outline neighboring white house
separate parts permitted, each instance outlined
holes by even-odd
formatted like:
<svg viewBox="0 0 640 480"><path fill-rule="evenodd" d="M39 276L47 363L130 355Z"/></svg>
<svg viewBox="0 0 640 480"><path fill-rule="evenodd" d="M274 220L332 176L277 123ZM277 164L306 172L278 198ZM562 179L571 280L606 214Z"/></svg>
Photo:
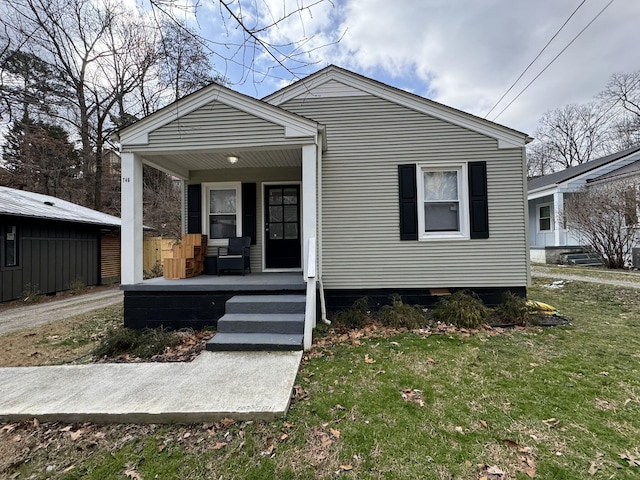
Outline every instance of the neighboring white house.
<svg viewBox="0 0 640 480"><path fill-rule="evenodd" d="M558 263L561 259L561 255L584 250L589 248L577 233L566 228L563 216L564 204L568 196L585 188L605 182L612 182L633 176L640 176L640 145L551 174L531 179L528 184L529 232L530 257L532 262L547 263Z"/></svg>
<svg viewBox="0 0 640 480"><path fill-rule="evenodd" d="M310 246L316 245L314 271L323 281L329 303L339 304L370 293L379 297L393 292L429 295L431 289L472 289L498 299L505 289L524 294L528 281L525 145L531 139L525 134L331 65L259 101L219 85L210 85L121 130L123 241L122 284L131 285L142 283L142 163L148 164L184 180L184 232L208 234L211 253L230 236L251 235L251 272L296 271L306 279L310 269Z"/></svg>

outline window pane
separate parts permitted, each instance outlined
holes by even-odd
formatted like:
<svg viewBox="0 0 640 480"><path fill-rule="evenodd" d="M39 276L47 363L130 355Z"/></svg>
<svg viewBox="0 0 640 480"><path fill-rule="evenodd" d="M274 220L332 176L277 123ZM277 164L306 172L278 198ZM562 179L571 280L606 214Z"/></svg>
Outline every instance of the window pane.
<svg viewBox="0 0 640 480"><path fill-rule="evenodd" d="M548 218L541 218L540 221L540 231L547 231L551 230L551 220Z"/></svg>
<svg viewBox="0 0 640 480"><path fill-rule="evenodd" d="M211 238L228 238L236 236L236 215L212 215L210 218L210 234Z"/></svg>
<svg viewBox="0 0 640 480"><path fill-rule="evenodd" d="M236 213L236 189L227 189L225 190L210 190L210 214L225 214Z"/></svg>
<svg viewBox="0 0 640 480"><path fill-rule="evenodd" d="M297 222L298 220L297 209L297 205L286 205L284 208L284 221L289 222Z"/></svg>
<svg viewBox="0 0 640 480"><path fill-rule="evenodd" d="M270 206L269 209L269 222L282 222L283 220L283 207L281 206Z"/></svg>
<svg viewBox="0 0 640 480"><path fill-rule="evenodd" d="M14 224L13 226L7 226L5 241L5 266L10 267L17 266L17 228Z"/></svg>
<svg viewBox="0 0 640 480"><path fill-rule="evenodd" d="M425 231L429 232L448 231L459 231L459 221L458 202L448 202L446 203L428 203L424 205L425 213Z"/></svg>
<svg viewBox="0 0 640 480"><path fill-rule="evenodd" d="M270 189L269 192L269 205L281 205L283 202L282 193L282 189Z"/></svg>
<svg viewBox="0 0 640 480"><path fill-rule="evenodd" d="M283 237L283 224L281 223L274 223L276 224L271 224L269 227L269 235L270 239L282 239Z"/></svg>
<svg viewBox="0 0 640 480"><path fill-rule="evenodd" d="M296 223L285 223L284 226L284 238L287 239L297 239L298 237L298 224Z"/></svg>
<svg viewBox="0 0 640 480"><path fill-rule="evenodd" d="M283 199L285 204L297 204L298 197L296 188L285 188L284 191L284 199Z"/></svg>
<svg viewBox="0 0 640 480"><path fill-rule="evenodd" d="M424 172L424 201L455 201L459 200L458 195L458 188L457 171L435 171L431 172Z"/></svg>
<svg viewBox="0 0 640 480"><path fill-rule="evenodd" d="M543 218L550 218L550 206L541 206L540 209L540 217Z"/></svg>

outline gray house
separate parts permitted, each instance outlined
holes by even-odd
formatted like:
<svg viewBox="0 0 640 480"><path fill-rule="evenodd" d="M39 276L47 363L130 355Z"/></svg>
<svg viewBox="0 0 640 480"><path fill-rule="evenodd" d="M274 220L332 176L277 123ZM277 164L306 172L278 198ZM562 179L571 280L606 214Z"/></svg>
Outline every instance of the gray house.
<svg viewBox="0 0 640 480"><path fill-rule="evenodd" d="M635 146L555 173L532 179L528 183L529 235L530 255L531 261L541 263L560 263L562 255L590 249L586 241L576 232L568 228L564 220L563 211L565 202L573 193L607 182L615 182L632 177L640 178L640 146Z"/></svg>
<svg viewBox="0 0 640 480"><path fill-rule="evenodd" d="M530 139L527 135L337 67L330 66L258 101L219 85L210 85L120 131L123 184L123 283L125 287L125 317L143 309L141 291L150 296L151 286L142 281L142 217L141 213L142 163L148 164L184 180L184 232L207 234L210 255L231 236L251 236L251 273L258 274L294 273L306 287L307 315L315 318L316 280L322 283L321 295L329 310L347 307L363 294L383 303L391 293L401 293L407 301L428 304L447 291L470 288L494 304L505 289L524 294L528 281L525 145ZM144 318L160 319L158 297L172 294L166 284L150 297Z"/></svg>
<svg viewBox="0 0 640 480"><path fill-rule="evenodd" d="M0 302L18 299L29 284L44 294L51 294L69 289L72 281L80 281L88 287L108 282L118 282L120 278L120 219L79 205L46 195L4 187L0 187Z"/></svg>

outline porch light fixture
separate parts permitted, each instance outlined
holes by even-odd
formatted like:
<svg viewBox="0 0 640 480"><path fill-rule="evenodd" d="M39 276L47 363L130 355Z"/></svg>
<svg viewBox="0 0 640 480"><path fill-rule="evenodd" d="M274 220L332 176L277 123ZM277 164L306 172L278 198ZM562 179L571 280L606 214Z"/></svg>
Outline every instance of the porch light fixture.
<svg viewBox="0 0 640 480"><path fill-rule="evenodd" d="M228 157L227 155L227 160L233 165L234 165L239 161L239 157L235 155L229 155Z"/></svg>

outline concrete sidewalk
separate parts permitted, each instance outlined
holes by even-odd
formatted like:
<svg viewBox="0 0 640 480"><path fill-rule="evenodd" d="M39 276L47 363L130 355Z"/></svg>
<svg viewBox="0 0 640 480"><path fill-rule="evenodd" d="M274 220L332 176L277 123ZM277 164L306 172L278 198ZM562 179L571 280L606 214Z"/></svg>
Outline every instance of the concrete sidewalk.
<svg viewBox="0 0 640 480"><path fill-rule="evenodd" d="M61 299L56 299L46 302L3 309L0 313L0 335L7 333L37 326L78 315L121 302L123 298L123 291L113 289L92 293L88 293Z"/></svg>
<svg viewBox="0 0 640 480"><path fill-rule="evenodd" d="M145 423L193 423L214 421L222 418L270 420L285 415L303 352L293 352L204 352L192 362L178 363L95 364L85 365L0 368L0 421L21 421L37 418L42 421Z"/></svg>

